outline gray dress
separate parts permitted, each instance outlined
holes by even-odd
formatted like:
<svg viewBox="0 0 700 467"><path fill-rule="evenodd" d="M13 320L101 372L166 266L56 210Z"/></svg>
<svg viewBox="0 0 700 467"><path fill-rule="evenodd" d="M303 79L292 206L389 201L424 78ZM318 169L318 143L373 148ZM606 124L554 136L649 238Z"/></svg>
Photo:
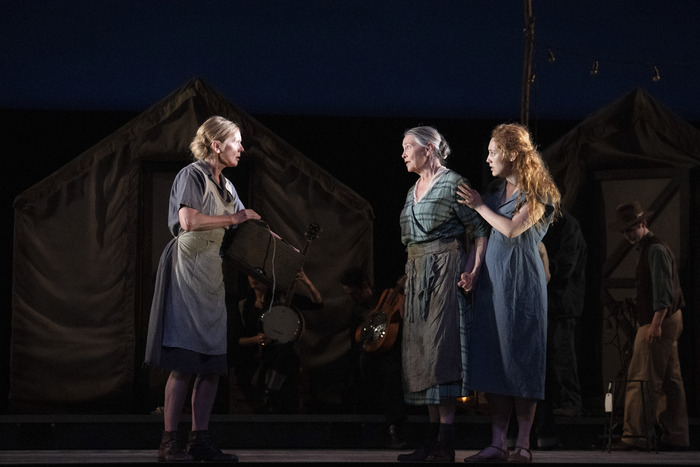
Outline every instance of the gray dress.
<svg viewBox="0 0 700 467"><path fill-rule="evenodd" d="M187 206L207 215L233 214L244 208L231 182L222 175L218 184L214 181L210 168L203 160L188 165L177 174L171 190L168 222L173 238L164 249L159 263L150 317L145 360L147 364L159 365L161 361L161 347L175 348L210 356L226 355L227 349L225 292L224 288L221 247L227 228L220 228L211 230L186 232L180 228L178 212L181 206Z"/></svg>
<svg viewBox="0 0 700 467"><path fill-rule="evenodd" d="M553 209L547 205L544 223L532 227L517 237L508 238L495 229L491 229L484 263L475 293L468 370L470 388L482 392L527 398L544 399L547 316L547 293L544 267L538 251L538 245L547 231ZM501 179L490 186L483 199L486 205L499 214L512 219L516 208L518 191L501 204L505 185Z"/></svg>
<svg viewBox="0 0 700 467"><path fill-rule="evenodd" d="M449 169L442 169L433 184L416 203L414 194L415 186L409 190L400 218L402 241L406 246L407 254L402 349L404 396L406 402L413 405L438 404L442 398L466 396L467 333L466 320L468 303L457 286L466 258L462 243L468 230L476 237L485 236L487 232L486 224L476 212L456 201L457 186L467 180Z"/></svg>

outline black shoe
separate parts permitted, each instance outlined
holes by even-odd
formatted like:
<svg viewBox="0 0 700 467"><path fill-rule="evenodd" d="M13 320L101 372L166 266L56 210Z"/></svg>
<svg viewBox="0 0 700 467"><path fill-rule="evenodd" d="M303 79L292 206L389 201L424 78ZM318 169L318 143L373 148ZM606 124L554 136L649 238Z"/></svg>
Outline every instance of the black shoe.
<svg viewBox="0 0 700 467"><path fill-rule="evenodd" d="M443 442L438 442L435 446L433 450L430 451L426 457L426 462L445 462L454 463L455 459L455 451L454 447L447 444Z"/></svg>
<svg viewBox="0 0 700 467"><path fill-rule="evenodd" d="M196 461L225 462L239 462L236 455L223 453L221 450L215 447L209 435L208 431L192 431L189 435L189 441L187 445L187 451L192 457Z"/></svg>
<svg viewBox="0 0 700 467"><path fill-rule="evenodd" d="M400 454L397 458L398 462L410 463L413 462L425 462L427 458L429 453L435 445L437 443L427 443L420 447L411 453L405 454Z"/></svg>

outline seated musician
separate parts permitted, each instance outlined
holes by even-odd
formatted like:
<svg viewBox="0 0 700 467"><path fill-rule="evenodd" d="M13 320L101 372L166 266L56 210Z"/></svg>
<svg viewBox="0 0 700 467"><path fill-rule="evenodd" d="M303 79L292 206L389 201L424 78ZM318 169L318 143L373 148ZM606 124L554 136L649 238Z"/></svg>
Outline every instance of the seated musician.
<svg viewBox="0 0 700 467"><path fill-rule="evenodd" d="M230 313L230 330L232 337L232 346L231 353L237 386L254 412L280 413L297 411L299 398L298 377L300 361L296 345L296 339L283 343L273 340L263 332L261 316L271 308L271 295L270 286L248 275L249 290L246 298L240 301L237 312ZM301 310L317 310L323 308L323 300L321 294L302 269L297 275L296 281L306 288L310 297L294 293L289 308L290 312ZM283 297L276 293L274 305L283 301Z"/></svg>
<svg viewBox="0 0 700 467"><path fill-rule="evenodd" d="M354 379L353 389L356 393L357 410L362 413L382 413L385 418L385 448L390 449L403 449L406 445L400 435L400 426L406 419L406 407L404 403L401 376L401 333L398 327L393 330L396 339L390 347L375 351L369 351L357 342L355 348L358 353L357 366L353 375ZM352 300L356 307L353 316L354 331L367 320L380 304L380 297L362 268L352 268L345 271L340 280L345 294ZM389 310L389 314L393 312L399 313L399 310Z"/></svg>

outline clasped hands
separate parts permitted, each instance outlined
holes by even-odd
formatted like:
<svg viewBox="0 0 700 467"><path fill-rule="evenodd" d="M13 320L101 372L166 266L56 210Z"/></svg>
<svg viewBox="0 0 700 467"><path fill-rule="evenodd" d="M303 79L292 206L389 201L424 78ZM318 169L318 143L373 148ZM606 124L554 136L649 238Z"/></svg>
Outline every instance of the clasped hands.
<svg viewBox="0 0 700 467"><path fill-rule="evenodd" d="M461 275L457 285L466 293L471 292L476 284L476 278L477 280L476 274L467 272L463 272Z"/></svg>

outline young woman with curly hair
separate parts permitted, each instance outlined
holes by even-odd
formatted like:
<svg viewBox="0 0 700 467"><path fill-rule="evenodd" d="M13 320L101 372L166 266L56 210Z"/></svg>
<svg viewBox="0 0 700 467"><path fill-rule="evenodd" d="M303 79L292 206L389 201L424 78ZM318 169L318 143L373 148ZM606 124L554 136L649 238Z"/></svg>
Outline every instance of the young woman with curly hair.
<svg viewBox="0 0 700 467"><path fill-rule="evenodd" d="M482 198L478 192L465 185L458 187L458 201L474 209L491 227L485 261L475 293L469 355L468 382L470 388L486 394L492 416L492 444L477 454L467 458L465 462L504 461L530 463L529 439L537 401L544 399L547 318L547 294L545 272L538 248L552 220L559 215L560 194L526 128L517 124L502 124L493 129L486 159L496 180L489 185ZM518 421L518 435L513 453L507 452L507 427L513 407Z"/></svg>

